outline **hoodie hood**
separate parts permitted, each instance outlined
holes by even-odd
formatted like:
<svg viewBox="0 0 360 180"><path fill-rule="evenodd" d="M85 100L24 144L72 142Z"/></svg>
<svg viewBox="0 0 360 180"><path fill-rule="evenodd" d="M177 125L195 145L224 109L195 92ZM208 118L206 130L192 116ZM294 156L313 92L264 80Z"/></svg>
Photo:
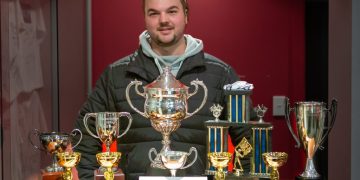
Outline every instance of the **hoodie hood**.
<svg viewBox="0 0 360 180"><path fill-rule="evenodd" d="M139 37L140 44L142 48L143 53L148 56L154 58L154 60L156 65L159 70L160 74L163 73L163 69L166 65L167 66L171 67L171 71L174 76L176 76L184 60L198 53L203 50L203 44L202 40L198 39L195 38L190 35L186 34L184 35L186 42L186 48L184 54L183 54L179 56L161 56L154 52L151 47L149 42L150 36L147 31L142 32Z"/></svg>

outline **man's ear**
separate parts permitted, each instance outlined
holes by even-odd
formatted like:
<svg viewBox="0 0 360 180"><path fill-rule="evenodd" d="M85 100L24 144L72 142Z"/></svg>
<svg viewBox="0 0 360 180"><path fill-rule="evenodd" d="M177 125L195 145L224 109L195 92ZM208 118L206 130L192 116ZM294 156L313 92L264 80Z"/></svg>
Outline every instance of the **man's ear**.
<svg viewBox="0 0 360 180"><path fill-rule="evenodd" d="M188 12L186 8L185 10L185 24L189 23L188 22Z"/></svg>

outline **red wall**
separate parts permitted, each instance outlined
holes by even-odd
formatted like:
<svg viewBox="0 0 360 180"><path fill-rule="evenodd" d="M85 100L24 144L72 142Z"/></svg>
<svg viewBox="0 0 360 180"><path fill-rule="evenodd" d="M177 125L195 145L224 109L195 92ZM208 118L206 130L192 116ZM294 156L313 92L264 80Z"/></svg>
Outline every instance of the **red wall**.
<svg viewBox="0 0 360 180"><path fill-rule="evenodd" d="M276 118L272 116L272 95L284 95L290 97L291 101L304 100L305 86L304 80L305 74L304 64L305 60L304 43L304 12L305 0L273 0L269 1L257 0L248 1L238 0L191 0L190 5L190 15L187 33L203 40L205 51L218 57L233 66L243 80L253 83L255 87L252 97L254 105L263 104L269 108L264 120L272 122L274 126L273 137L273 151L284 151L290 154L287 164L279 170L283 179L292 179L304 169L303 160L303 152L294 148L295 142L288 131L284 117ZM109 0L103 1L93 1L93 74L94 82L108 64L120 58L133 52L138 46L138 36L144 29L143 17L140 0L130 1Z"/></svg>

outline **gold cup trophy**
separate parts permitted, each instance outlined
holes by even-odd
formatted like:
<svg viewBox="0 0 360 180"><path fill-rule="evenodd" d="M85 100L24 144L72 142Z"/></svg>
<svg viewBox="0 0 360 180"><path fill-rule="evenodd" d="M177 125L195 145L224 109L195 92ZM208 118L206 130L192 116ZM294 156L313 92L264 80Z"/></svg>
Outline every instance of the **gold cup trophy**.
<svg viewBox="0 0 360 180"><path fill-rule="evenodd" d="M189 88L176 79L172 74L169 67L166 67L161 75L153 82L143 87L144 91L140 92L138 88L143 82L136 80L130 82L126 89L126 98L131 108L144 117L150 119L152 127L157 131L161 133L163 138L162 142L163 146L159 154L157 153L155 148L150 150L149 153L153 152L157 155L154 160L150 159L152 161L151 166L163 169L165 168L161 160L161 154L171 151L170 146L170 134L180 126L182 120L190 117L196 113L205 105L207 98L207 89L202 81L196 80L191 81L191 85L195 86L195 91L191 93L187 92ZM201 86L204 90L204 96L201 105L191 113L188 113L188 107L187 100L198 92L198 86ZM142 112L133 106L130 96L130 88L135 84L135 92L139 95L145 98L144 108L144 112Z"/></svg>
<svg viewBox="0 0 360 180"><path fill-rule="evenodd" d="M103 152L101 153L96 154L96 158L98 162L102 167L106 168L105 172L103 173L105 180L114 180L115 175L112 169L116 163L117 165L119 160L120 160L121 154L120 152Z"/></svg>
<svg viewBox="0 0 360 180"><path fill-rule="evenodd" d="M129 112L99 112L97 113L87 113L84 117L83 122L85 127L87 131L92 137L97 138L106 146L106 153L100 153L96 155L97 160L100 164L100 168L94 171L94 175L96 179L102 179L103 177L106 179L114 179L115 176L123 176L122 171L117 167L119 159L120 159L121 153L115 152L110 153L110 145L117 139L121 137L127 133L132 123L132 118ZM124 132L120 133L120 125L121 123L120 118L123 117L127 117L128 121L128 124ZM91 117L95 119L95 123L96 135L91 131L88 125L88 119ZM111 164L112 173L109 172L109 164Z"/></svg>
<svg viewBox="0 0 360 180"><path fill-rule="evenodd" d="M300 176L301 178L306 179L320 179L320 174L317 173L313 160L313 157L318 148L322 149L322 144L334 125L335 119L336 117L337 103L336 99L332 100L331 107L329 110L326 105L326 104L322 102L306 101L300 102L296 102L294 108L290 108L289 98L286 101L286 113L287 124L290 131L297 143L297 147L300 147L300 141L307 155L307 160L305 170ZM295 134L292 128L290 118L290 112L294 110L295 111L296 123L296 127L298 135ZM326 117L329 112L331 115L331 119L326 122Z"/></svg>
<svg viewBox="0 0 360 180"><path fill-rule="evenodd" d="M78 152L62 152L56 154L58 160L58 164L63 167L65 168L65 170L62 174L62 179L65 180L72 180L73 178L73 176L71 170L74 167L80 162L81 154Z"/></svg>
<svg viewBox="0 0 360 180"><path fill-rule="evenodd" d="M273 180L279 180L280 178L280 177L279 173L278 168L282 166L286 163L288 158L288 154L284 152L266 152L268 153L263 153L262 156L265 163L265 164L271 168L272 168L270 175L270 179Z"/></svg>
<svg viewBox="0 0 360 180"><path fill-rule="evenodd" d="M225 173L223 169L228 166L229 163L232 157L232 154L228 152L210 152L212 153L208 153L208 158L213 166L216 168L215 177L216 180L225 180Z"/></svg>

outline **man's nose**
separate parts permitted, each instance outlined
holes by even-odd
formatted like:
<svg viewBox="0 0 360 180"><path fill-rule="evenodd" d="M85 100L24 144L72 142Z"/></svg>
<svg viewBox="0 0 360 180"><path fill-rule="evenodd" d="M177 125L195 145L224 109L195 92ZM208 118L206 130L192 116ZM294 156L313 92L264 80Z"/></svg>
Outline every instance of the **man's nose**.
<svg viewBox="0 0 360 180"><path fill-rule="evenodd" d="M160 23L167 23L168 21L168 15L166 13L162 12L161 14L160 12L160 18L159 19Z"/></svg>

